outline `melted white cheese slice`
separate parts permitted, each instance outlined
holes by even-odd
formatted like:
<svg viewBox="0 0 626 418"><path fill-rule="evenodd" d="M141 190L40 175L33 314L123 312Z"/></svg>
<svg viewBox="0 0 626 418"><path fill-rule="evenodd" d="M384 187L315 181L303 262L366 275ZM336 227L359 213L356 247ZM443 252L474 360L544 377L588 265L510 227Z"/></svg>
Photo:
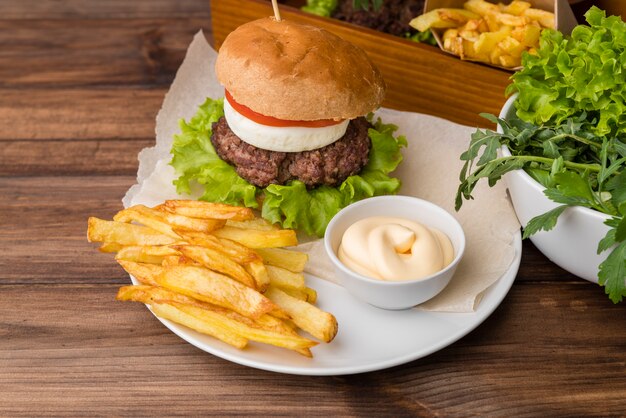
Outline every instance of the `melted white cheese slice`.
<svg viewBox="0 0 626 418"><path fill-rule="evenodd" d="M345 134L349 121L348 119L338 124L325 127L278 127L263 125L252 121L235 110L225 98L224 103L224 112L226 120L230 128L240 139L249 144L262 149L281 152L296 152L312 150L323 147L332 143L339 139Z"/></svg>

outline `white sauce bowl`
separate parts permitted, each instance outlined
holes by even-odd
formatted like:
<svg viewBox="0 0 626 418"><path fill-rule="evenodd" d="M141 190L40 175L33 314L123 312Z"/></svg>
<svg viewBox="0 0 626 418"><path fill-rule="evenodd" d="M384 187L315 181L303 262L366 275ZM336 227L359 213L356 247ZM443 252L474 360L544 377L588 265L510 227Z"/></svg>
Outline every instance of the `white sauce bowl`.
<svg viewBox="0 0 626 418"><path fill-rule="evenodd" d="M344 208L332 219L327 228L324 239L325 249L334 266L339 282L354 296L370 304L383 309L397 310L411 308L434 297L446 287L453 275L463 255L465 247L465 237L462 227L454 217L446 211L433 203L417 198L405 196L381 196L363 200ZM421 223L429 227L437 228L448 236L454 248L454 260L442 270L425 278L401 281L384 281L363 276L346 267L338 258L337 253L344 233L348 227L357 221L374 216L400 217Z"/></svg>
<svg viewBox="0 0 626 418"><path fill-rule="evenodd" d="M572 207L565 210L559 218L555 228L550 231L540 231L529 238L537 248L553 262L562 268L575 275L592 282L598 283L598 265L608 257L609 250L597 255L597 246L600 240L605 236L609 229L603 222L611 217L597 211L583 207ZM560 206L543 195L545 188L522 169L507 173L504 177L507 183L514 209L520 222L524 227L532 218ZM499 117L506 120L515 115L514 101L518 95L514 95L508 99L501 111ZM510 156L511 152L505 145L501 150L503 156ZM502 133L502 127L498 124L497 131Z"/></svg>

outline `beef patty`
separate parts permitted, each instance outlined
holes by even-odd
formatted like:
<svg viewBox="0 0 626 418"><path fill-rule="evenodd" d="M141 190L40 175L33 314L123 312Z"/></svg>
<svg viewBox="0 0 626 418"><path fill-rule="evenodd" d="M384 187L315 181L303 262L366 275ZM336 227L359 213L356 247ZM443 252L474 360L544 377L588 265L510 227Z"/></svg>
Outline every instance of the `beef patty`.
<svg viewBox="0 0 626 418"><path fill-rule="evenodd" d="M315 150L299 152L278 152L261 149L246 143L233 133L223 116L217 122L213 124L211 141L219 157L228 163L234 166L238 174L249 182L259 187L265 187L271 184L284 184L290 180L300 180L309 188L323 185L336 186L352 175L356 174L367 164L371 142L368 135L368 129L373 126L362 116L349 122L344 136L331 144Z"/></svg>

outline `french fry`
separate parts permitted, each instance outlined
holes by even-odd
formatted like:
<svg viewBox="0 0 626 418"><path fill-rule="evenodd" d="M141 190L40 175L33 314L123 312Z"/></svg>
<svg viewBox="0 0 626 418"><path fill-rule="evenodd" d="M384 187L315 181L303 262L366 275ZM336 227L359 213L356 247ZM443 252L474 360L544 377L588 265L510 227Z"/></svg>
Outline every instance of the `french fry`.
<svg viewBox="0 0 626 418"><path fill-rule="evenodd" d="M307 301L312 304L315 304L317 301L317 293L314 289L307 287L306 286L304 290L307 294Z"/></svg>
<svg viewBox="0 0 626 418"><path fill-rule="evenodd" d="M124 270L130 274L142 283L153 286L158 286L157 278L162 274L164 270L161 266L157 266L153 264L142 263L138 263L130 261L122 260L117 260L120 265L124 268Z"/></svg>
<svg viewBox="0 0 626 418"><path fill-rule="evenodd" d="M421 32L426 31L431 28L439 29L457 27L472 19L478 19L480 16L470 11L462 9L441 8L439 9L435 9L429 12L416 17L409 22L409 25Z"/></svg>
<svg viewBox="0 0 626 418"><path fill-rule="evenodd" d="M235 332L244 338L255 341L295 350L307 349L316 345L318 343L303 337L288 332L283 333L256 327L249 323L245 323L223 317L218 320L224 324L224 328ZM204 322L217 321L216 313L195 306L183 304L176 302L168 302L181 311L186 313Z"/></svg>
<svg viewBox="0 0 626 418"><path fill-rule="evenodd" d="M111 222L89 217L87 234L89 242L102 242L100 250L104 252L117 252L115 258L124 269L142 284L134 286L125 286L119 289L117 299L142 302L149 305L156 315L217 338L238 348L243 348L252 340L290 349L308 357L312 356L310 348L318 343L298 335L295 328L301 328L317 338L329 342L334 338L337 328L335 317L311 305L318 297L313 289L307 288L302 273L309 255L296 251L276 247L297 245L295 230L282 230L262 219L254 217L250 209L196 201L175 200L166 202L153 208L138 205L119 211ZM475 36L469 28L463 34L464 38ZM270 294L279 304L270 299ZM526 35L520 31L517 36Z"/></svg>
<svg viewBox="0 0 626 418"><path fill-rule="evenodd" d="M297 273L303 271L307 261L308 261L308 255L302 252L277 248L265 248L261 249L257 249L256 251L266 264L286 269Z"/></svg>
<svg viewBox="0 0 626 418"><path fill-rule="evenodd" d="M182 236L184 240L191 244L200 246L218 251L229 257L238 263L243 264L251 262L251 261L260 260L260 256L256 254L256 252L240 244L231 240L218 238L212 235L188 231L184 231L174 230Z"/></svg>
<svg viewBox="0 0 626 418"><path fill-rule="evenodd" d="M302 291L305 287L305 279L303 275L299 273L294 273L288 270L270 265L271 266L266 266L267 272L268 272L271 285L285 289L291 289L298 290Z"/></svg>
<svg viewBox="0 0 626 418"><path fill-rule="evenodd" d="M497 4L484 0L468 0L463 4L463 8L479 17L468 20L464 23L444 26L448 28L441 35L441 42L443 49L464 59L484 62L501 67L512 68L520 66L523 52L535 51L539 45L540 33L542 27L554 28L555 24L554 13L532 8L530 2L515 0L506 5L501 3ZM440 16L433 12L440 10L457 10L455 9L435 9L428 13L433 15L424 19L431 24L438 21L434 16Z"/></svg>
<svg viewBox="0 0 626 418"><path fill-rule="evenodd" d="M318 308L308 303L295 298L289 295L277 288L270 286L265 295L283 310L289 314L296 325L313 336L325 342L331 342L337 333L337 321L333 315Z"/></svg>
<svg viewBox="0 0 626 418"><path fill-rule="evenodd" d="M511 36L525 46L530 47L538 45L541 32L541 29L538 24L530 24L520 28L516 28L511 32Z"/></svg>
<svg viewBox="0 0 626 418"><path fill-rule="evenodd" d="M128 223L135 221L173 238L178 239L181 237L173 231L172 226L168 224L161 213L150 208L148 208L142 205L137 205L118 212L114 217L114 221Z"/></svg>
<svg viewBox="0 0 626 418"><path fill-rule="evenodd" d="M168 300L190 304L203 304L203 303L192 298L163 288L150 285L130 285L121 287L118 291L116 299L120 301L138 301L146 304L150 304L158 300Z"/></svg>
<svg viewBox="0 0 626 418"><path fill-rule="evenodd" d="M186 257L210 269L226 275L249 287L256 289L257 287L254 278L240 265L226 256L219 252L211 249L200 246L186 245L182 245L173 247Z"/></svg>
<svg viewBox="0 0 626 418"><path fill-rule="evenodd" d="M124 247L123 245L113 242L105 242L97 249L101 252L106 253L115 253L117 252Z"/></svg>
<svg viewBox="0 0 626 418"><path fill-rule="evenodd" d="M123 260L144 263L157 264L161 265L165 257L170 256L175 256L179 255L179 252L168 246L126 246L118 251L115 258L117 260Z"/></svg>
<svg viewBox="0 0 626 418"><path fill-rule="evenodd" d="M254 229L258 230L271 231L280 229L279 227L270 223L262 218L257 218L249 220L242 221L228 220L226 222L226 226L229 226L246 229Z"/></svg>
<svg viewBox="0 0 626 418"><path fill-rule="evenodd" d="M169 212L163 208L159 213L162 213L164 218L172 227L175 232L178 230L184 230L208 233L223 227L227 221L220 219L203 219L193 218L178 214Z"/></svg>
<svg viewBox="0 0 626 418"><path fill-rule="evenodd" d="M262 294L226 276L201 267L185 266L175 266L165 269L156 279L158 285L205 302L230 309L247 317L256 318L264 314L275 311L278 307Z"/></svg>
<svg viewBox="0 0 626 418"><path fill-rule="evenodd" d="M176 266L190 266L201 267L201 264L191 259L181 255L174 255L172 256L168 256L164 257L161 266L165 268Z"/></svg>
<svg viewBox="0 0 626 418"><path fill-rule="evenodd" d="M502 12L518 16L523 14L525 10L529 9L532 6L531 3L524 1L514 0L508 5L500 4L500 8Z"/></svg>
<svg viewBox="0 0 626 418"><path fill-rule="evenodd" d="M253 261L245 264L244 267L247 272L253 277L258 291L264 293L270 283L270 278L266 268L262 261L258 260Z"/></svg>
<svg viewBox="0 0 626 418"><path fill-rule="evenodd" d="M556 24L555 17L554 13L543 10L532 8L528 8L523 12L523 16L525 16L532 20L537 21L541 26L545 28L554 29Z"/></svg>
<svg viewBox="0 0 626 418"><path fill-rule="evenodd" d="M189 312L191 307L188 305L183 305L176 302L153 302L150 306L154 314L162 318L167 319L180 324L204 334L212 336L240 349L244 348L247 344L247 339L231 329L228 325L224 325L225 318L220 318L217 314L202 310L198 308L193 309L199 310L205 313L201 319Z"/></svg>
<svg viewBox="0 0 626 418"><path fill-rule="evenodd" d="M239 243L253 249L262 248L271 248L297 245L297 238L294 230L287 230L263 231L249 229L244 229L226 226L224 228L211 232L214 236L231 240Z"/></svg>
<svg viewBox="0 0 626 418"><path fill-rule="evenodd" d="M201 201L187 200L169 200L164 203L165 209L171 212L194 218L209 219L222 219L227 220L242 221L254 219L254 213L250 208L238 207L217 203L213 203Z"/></svg>
<svg viewBox="0 0 626 418"><path fill-rule="evenodd" d="M131 245L166 245L175 242L176 240L153 229L143 226L113 221L102 220L91 216L88 220L88 242L104 242L109 244L114 243L124 246Z"/></svg>
<svg viewBox="0 0 626 418"><path fill-rule="evenodd" d="M476 52L479 56L488 56L496 48L497 44L503 40L508 37L511 32L511 27L504 27L497 32L488 32L480 34L479 39L474 43L474 48Z"/></svg>
<svg viewBox="0 0 626 418"><path fill-rule="evenodd" d="M467 10L481 16L492 14L499 13L500 11L499 7L495 4L488 2L484 0L469 0L464 3L463 7Z"/></svg>
<svg viewBox="0 0 626 418"><path fill-rule="evenodd" d="M281 291L292 297L305 302L308 302L308 297L307 293L302 290L298 289L290 288L280 288Z"/></svg>
<svg viewBox="0 0 626 418"><path fill-rule="evenodd" d="M210 335L239 348L243 348L247 342L247 335L252 340L292 349L308 357L312 356L309 348L318 343L299 336L290 326L279 320L267 315L263 315L257 320L252 320L236 313L219 307L198 301L190 297L161 288L143 285L137 286L125 286L119 289L116 299L122 301L136 301L151 305L155 314L186 326L202 333Z"/></svg>

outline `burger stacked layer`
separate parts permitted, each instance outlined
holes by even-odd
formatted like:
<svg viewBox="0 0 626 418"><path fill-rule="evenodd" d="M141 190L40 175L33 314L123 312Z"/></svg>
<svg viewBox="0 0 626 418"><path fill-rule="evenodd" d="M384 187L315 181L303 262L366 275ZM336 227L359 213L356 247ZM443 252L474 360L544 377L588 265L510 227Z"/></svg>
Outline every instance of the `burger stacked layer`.
<svg viewBox="0 0 626 418"><path fill-rule="evenodd" d="M381 75L362 50L320 28L267 18L245 24L230 34L221 47L216 65L216 75L227 91L224 100L208 100L189 123L181 122L182 135L176 135L172 149L172 164L180 176L175 183L179 193L189 193L196 182L204 186L203 200L243 205L261 209L263 217L286 228L301 229L308 233L321 236L332 216L345 206L363 198L396 192L401 183L388 175L401 161L400 147L406 144L404 138L392 136L395 127L372 121L364 116L381 106L385 88Z"/></svg>

